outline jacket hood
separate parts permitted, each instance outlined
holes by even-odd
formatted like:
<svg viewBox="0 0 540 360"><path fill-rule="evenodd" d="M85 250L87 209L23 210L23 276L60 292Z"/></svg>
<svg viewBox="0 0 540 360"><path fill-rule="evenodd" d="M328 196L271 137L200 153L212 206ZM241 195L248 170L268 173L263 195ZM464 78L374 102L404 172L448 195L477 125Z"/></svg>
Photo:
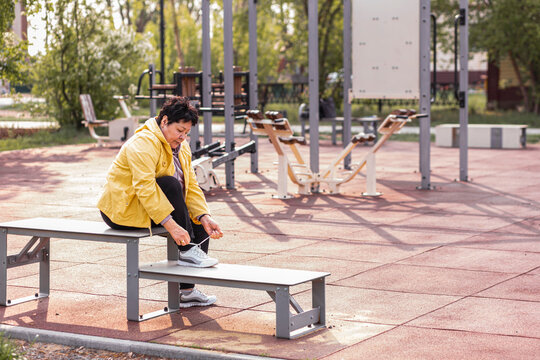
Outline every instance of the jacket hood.
<svg viewBox="0 0 540 360"><path fill-rule="evenodd" d="M147 120L146 120L144 124L137 129L136 129L135 133L141 132L145 130L149 131L159 139L166 149L172 154L172 150L165 138L162 131L157 123L156 118L152 117Z"/></svg>

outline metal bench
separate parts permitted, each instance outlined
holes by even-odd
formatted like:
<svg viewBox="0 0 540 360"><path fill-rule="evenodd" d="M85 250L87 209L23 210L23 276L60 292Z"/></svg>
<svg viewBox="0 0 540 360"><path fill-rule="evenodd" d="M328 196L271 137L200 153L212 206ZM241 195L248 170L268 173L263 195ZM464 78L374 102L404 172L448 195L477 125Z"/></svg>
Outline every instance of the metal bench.
<svg viewBox="0 0 540 360"><path fill-rule="evenodd" d="M0 223L0 305L9 306L48 296L50 291L50 238L56 238L126 244L127 319L139 321L170 312L163 310L143 316L139 315L139 279L138 275L139 263L139 240L150 236L149 230L144 229L127 231L112 230L104 222L85 221L66 219L34 218ZM13 300L7 299L7 269L39 262L39 292L31 296ZM8 241L8 235L22 235L31 236L31 238L18 254L7 255ZM164 228L153 228L153 235L168 234Z"/></svg>
<svg viewBox="0 0 540 360"><path fill-rule="evenodd" d="M325 278L329 273L242 265L230 264L219 264L210 268L195 268L178 266L175 261L168 260L141 267L139 273L140 278L159 280L166 280L170 282L181 282L266 291L274 301L276 305L276 337L290 339L305 335L325 326ZM289 288L307 282L312 282L312 308L304 311L290 293ZM291 313L289 305L295 310L296 314Z"/></svg>
<svg viewBox="0 0 540 360"><path fill-rule="evenodd" d="M179 283L183 282L260 290L266 290L276 303L276 337L291 339L312 332L325 326L325 278L329 273L225 264L210 268L196 268L177 266L178 254L177 246L169 236L167 243L167 260L139 267L139 240L151 236L147 229L124 231L110 229L104 222L85 221L66 219L34 218L0 223L0 306L10 306L49 296L50 289L50 239L55 238L102 242L121 243L126 245L127 320L141 321L179 310ZM7 269L26 265L39 262L39 292L33 295L13 300L7 298ZM140 316L139 309L139 278L168 281L168 307ZM304 311L289 293L289 287L312 281L312 309ZM24 235L32 237L17 254L7 255L8 235ZM159 227L152 230L153 235L169 235L164 228ZM298 313L293 315L289 309L289 304Z"/></svg>

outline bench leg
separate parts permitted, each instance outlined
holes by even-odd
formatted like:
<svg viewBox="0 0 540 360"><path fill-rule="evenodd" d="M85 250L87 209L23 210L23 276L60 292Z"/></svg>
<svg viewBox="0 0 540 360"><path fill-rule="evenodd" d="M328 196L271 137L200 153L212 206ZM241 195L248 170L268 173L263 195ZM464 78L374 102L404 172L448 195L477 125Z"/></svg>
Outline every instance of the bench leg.
<svg viewBox="0 0 540 360"><path fill-rule="evenodd" d="M290 339L290 322L289 299L289 291L288 287L277 287L275 292L276 314L276 337L279 338Z"/></svg>
<svg viewBox="0 0 540 360"><path fill-rule="evenodd" d="M33 236L17 255L7 256L7 229L4 228L0 230L0 305L5 306L10 306L49 296L50 286L50 266L49 262L50 238ZM35 262L39 262L39 292L33 295L16 299L7 299L7 269L13 267L27 265Z"/></svg>
<svg viewBox="0 0 540 360"><path fill-rule="evenodd" d="M49 295L50 291L50 238L42 238L41 242L45 242L45 245L42 250L42 256L40 261L39 270L39 278L40 276L39 282L40 286L39 295L41 297L45 297Z"/></svg>
<svg viewBox="0 0 540 360"><path fill-rule="evenodd" d="M179 310L179 282L168 282L168 305L170 312L174 311ZM176 244L170 235L167 238L167 259L171 261L177 261L179 257L178 252L178 248Z"/></svg>
<svg viewBox="0 0 540 360"><path fill-rule="evenodd" d="M139 321L139 273L138 275L139 267L139 239L129 239L126 244L127 260L126 268L127 274L126 273L127 283L127 320Z"/></svg>
<svg viewBox="0 0 540 360"><path fill-rule="evenodd" d="M321 278L312 281L312 304L313 308L319 308L319 321L317 325L325 326L326 321L325 314L325 278Z"/></svg>
<svg viewBox="0 0 540 360"><path fill-rule="evenodd" d="M172 313L179 311L179 283L170 281L167 283L168 287L168 306L163 309L159 310L149 313L143 314L138 316L137 321L143 321L164 315ZM176 244L170 235L168 235L167 240L167 259L170 261L178 261L178 248Z"/></svg>

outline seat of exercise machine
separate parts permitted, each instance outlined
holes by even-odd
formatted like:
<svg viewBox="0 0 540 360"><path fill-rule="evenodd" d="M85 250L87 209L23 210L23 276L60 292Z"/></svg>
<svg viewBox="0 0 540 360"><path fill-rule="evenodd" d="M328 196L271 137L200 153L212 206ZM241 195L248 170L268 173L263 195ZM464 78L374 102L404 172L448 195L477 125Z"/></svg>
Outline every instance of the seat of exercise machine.
<svg viewBox="0 0 540 360"><path fill-rule="evenodd" d="M177 86L176 84L155 84L151 86L152 90L176 90Z"/></svg>
<svg viewBox="0 0 540 360"><path fill-rule="evenodd" d="M247 116L252 119L256 120L260 120L264 119L264 115L258 110L248 110L246 113Z"/></svg>
<svg viewBox="0 0 540 360"><path fill-rule="evenodd" d="M352 137L351 142L354 144L367 142L375 140L376 138L374 134L368 134L360 133Z"/></svg>
<svg viewBox="0 0 540 360"><path fill-rule="evenodd" d="M288 137L278 137L279 141L287 145L297 144L302 145L306 145L307 143L305 137L299 136L292 136Z"/></svg>
<svg viewBox="0 0 540 360"><path fill-rule="evenodd" d="M284 118L283 117L283 116L280 112L276 111L266 111L265 114L266 118L276 121L276 120Z"/></svg>

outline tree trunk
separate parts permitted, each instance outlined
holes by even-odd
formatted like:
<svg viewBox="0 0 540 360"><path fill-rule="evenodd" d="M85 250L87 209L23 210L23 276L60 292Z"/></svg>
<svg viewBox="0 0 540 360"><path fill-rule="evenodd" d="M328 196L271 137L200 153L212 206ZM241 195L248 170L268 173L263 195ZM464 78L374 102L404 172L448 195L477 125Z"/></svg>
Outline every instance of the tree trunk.
<svg viewBox="0 0 540 360"><path fill-rule="evenodd" d="M177 52L178 60L179 58L180 67L185 67L185 62L183 52L181 47L179 29L177 18L177 17L174 0L170 0L171 5L171 9L173 20L174 31L176 48Z"/></svg>
<svg viewBox="0 0 540 360"><path fill-rule="evenodd" d="M507 51L509 56L519 83L519 87L522 94L524 100L524 104L526 111L530 111L530 103L528 93L522 78L520 70L516 60L512 52L513 51Z"/></svg>

